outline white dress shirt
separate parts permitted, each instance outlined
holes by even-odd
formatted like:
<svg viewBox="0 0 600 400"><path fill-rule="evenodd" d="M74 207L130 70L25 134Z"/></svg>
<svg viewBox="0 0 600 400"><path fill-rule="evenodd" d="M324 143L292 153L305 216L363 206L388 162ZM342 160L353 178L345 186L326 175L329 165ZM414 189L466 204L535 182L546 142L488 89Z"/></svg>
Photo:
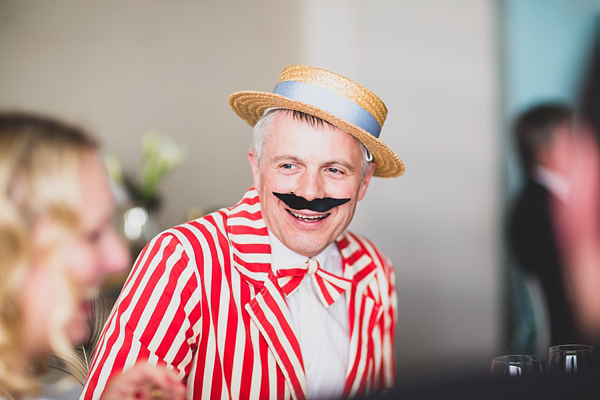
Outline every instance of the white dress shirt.
<svg viewBox="0 0 600 400"><path fill-rule="evenodd" d="M347 301L343 293L340 298L327 308L323 305L316 292L311 276L306 275L298 289L287 298L287 303L290 309L296 334L298 338L306 373L308 399L319 399L340 398L343 394L348 364L349 335ZM282 266L304 264L308 258L295 253L286 247L269 231L273 271ZM338 276L342 276L342 258L336 243L333 243L315 257L323 269Z"/></svg>
<svg viewBox="0 0 600 400"><path fill-rule="evenodd" d="M539 183L547 188L550 192L563 201L567 201L569 192L569 183L567 179L556 173L544 167L540 166L536 166L534 172L534 179Z"/></svg>

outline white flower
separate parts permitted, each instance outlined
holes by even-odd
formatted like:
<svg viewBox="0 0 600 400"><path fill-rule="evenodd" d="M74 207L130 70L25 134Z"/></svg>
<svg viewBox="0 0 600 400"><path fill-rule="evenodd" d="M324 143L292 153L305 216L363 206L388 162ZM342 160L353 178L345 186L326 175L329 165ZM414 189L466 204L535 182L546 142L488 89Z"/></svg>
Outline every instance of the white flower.
<svg viewBox="0 0 600 400"><path fill-rule="evenodd" d="M143 140L142 147L142 167L140 179L140 194L142 198L149 199L157 197L158 193L158 187L163 178L170 172L182 164L185 158L184 152L182 148L166 137L158 135L156 132L148 132Z"/></svg>

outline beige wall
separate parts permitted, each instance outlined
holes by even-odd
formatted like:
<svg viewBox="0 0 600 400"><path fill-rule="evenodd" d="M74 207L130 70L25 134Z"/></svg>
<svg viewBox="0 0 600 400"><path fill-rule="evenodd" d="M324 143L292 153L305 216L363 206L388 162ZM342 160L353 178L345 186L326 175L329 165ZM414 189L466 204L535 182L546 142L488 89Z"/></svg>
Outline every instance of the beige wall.
<svg viewBox="0 0 600 400"><path fill-rule="evenodd" d="M467 0L370 0L343 0L329 1L311 0L302 2L305 62L322 65L353 77L379 94L389 108L389 115L380 137L404 159L407 168L404 176L395 180L373 179L366 197L359 206L351 228L372 238L394 261L397 270L400 321L398 329L397 363L399 372L404 375L417 374L432 368L453 374L446 366L468 358L474 365L453 365L450 369L488 368L491 356L500 349L500 305L499 240L500 218L498 154L498 109L496 14L495 1Z"/></svg>
<svg viewBox="0 0 600 400"><path fill-rule="evenodd" d="M168 135L188 149L187 163L164 183L165 207L160 218L164 226L182 222L191 206L211 208L234 203L252 183L246 156L252 130L230 110L227 99L233 91L257 88L271 91L283 64L300 61L298 18L280 19L281 14L298 15L298 2L281 2L274 0L246 1L89 1L10 1L0 1L0 107L20 108L53 113L84 125L101 136L107 152L116 152L130 171L138 171L141 137L150 129Z"/></svg>
<svg viewBox="0 0 600 400"><path fill-rule="evenodd" d="M405 160L408 172L398 180L375 179L359 208L351 228L372 238L396 263L399 294L398 370L406 376L447 365L457 358L468 357L487 367L488 359L497 351L500 337L498 252L499 238L496 53L494 0L411 0L197 1L52 2L0 0L0 108L16 107L53 113L84 124L102 137L107 150L120 154L129 170L139 164L139 143L143 133L151 128L170 135L189 150L187 163L164 183L165 208L160 220L165 226L179 222L191 206L211 207L234 203L251 183L246 157L251 130L228 109L227 95L242 89L271 90L283 65L300 62L329 68L358 80L381 96L391 111L380 137Z"/></svg>

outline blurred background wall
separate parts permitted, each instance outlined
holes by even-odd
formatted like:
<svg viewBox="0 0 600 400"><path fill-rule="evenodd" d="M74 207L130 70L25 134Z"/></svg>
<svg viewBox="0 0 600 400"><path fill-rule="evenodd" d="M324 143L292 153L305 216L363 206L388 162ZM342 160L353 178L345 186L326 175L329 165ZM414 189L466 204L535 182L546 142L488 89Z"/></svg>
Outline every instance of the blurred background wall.
<svg viewBox="0 0 600 400"><path fill-rule="evenodd" d="M489 369L489 359L496 350L500 339L500 293L498 262L498 172L496 5L493 1L349 1L326 2L316 0L302 3L307 6L303 32L311 32L304 48L308 63L320 64L354 77L380 95L390 110L381 138L405 160L407 172L396 180L373 179L367 196L360 205L351 228L372 238L395 262L398 279L399 313L397 360L401 377L424 373L453 373L451 369L465 370L476 364Z"/></svg>
<svg viewBox="0 0 600 400"><path fill-rule="evenodd" d="M517 79L507 85L508 58L506 26L549 2L530 0L530 8L518 9L522 1L478 0L278 0L70 1L0 0L0 108L48 113L82 125L99 135L106 153L116 154L127 172L134 173L139 169L141 138L151 129L169 137L187 149L187 161L165 180L159 221L162 229L184 221L195 207L207 210L234 204L252 183L246 156L252 129L234 115L227 103L228 95L239 90L272 90L282 67L296 62L324 67L353 78L380 95L390 111L381 137L405 162L408 171L399 179L374 179L350 228L371 238L390 256L396 266L399 301L399 320L396 353L399 378L437 373L489 368L490 358L503 350L503 248L501 230L507 183L506 117L529 98L515 93L523 85Z"/></svg>

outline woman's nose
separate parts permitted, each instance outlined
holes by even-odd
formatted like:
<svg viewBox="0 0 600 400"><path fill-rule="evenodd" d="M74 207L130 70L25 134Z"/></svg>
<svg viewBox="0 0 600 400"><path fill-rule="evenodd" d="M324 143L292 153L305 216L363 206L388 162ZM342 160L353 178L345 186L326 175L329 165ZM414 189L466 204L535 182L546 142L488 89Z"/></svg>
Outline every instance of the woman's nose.
<svg viewBox="0 0 600 400"><path fill-rule="evenodd" d="M131 259L130 253L123 240L116 232L112 231L108 236L106 241L102 249L103 254L101 255L102 259L102 272L106 275L121 272L130 265Z"/></svg>

